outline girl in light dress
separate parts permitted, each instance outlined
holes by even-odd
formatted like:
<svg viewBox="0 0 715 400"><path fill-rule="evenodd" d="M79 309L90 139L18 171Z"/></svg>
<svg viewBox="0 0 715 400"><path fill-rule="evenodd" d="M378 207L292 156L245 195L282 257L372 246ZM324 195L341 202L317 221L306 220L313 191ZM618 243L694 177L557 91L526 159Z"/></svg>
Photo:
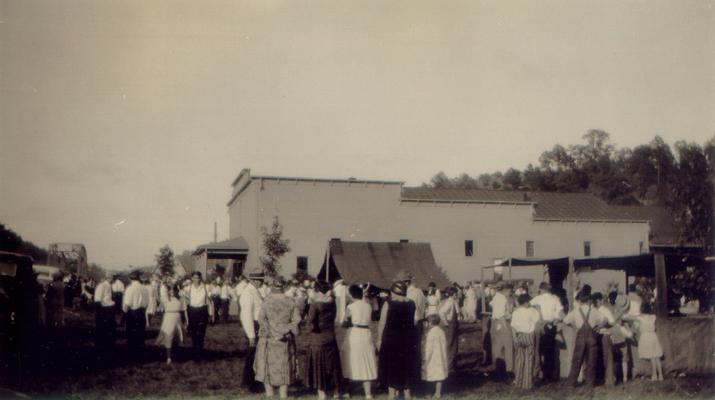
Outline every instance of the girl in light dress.
<svg viewBox="0 0 715 400"><path fill-rule="evenodd" d="M160 329L159 334L156 340L156 344L162 345L166 348L167 356L167 365L172 363L171 353L172 347L177 343L183 343L182 320L182 314L187 321L186 306L180 295L180 291L178 285L172 285L167 298L163 305L164 312Z"/></svg>
<svg viewBox="0 0 715 400"><path fill-rule="evenodd" d="M653 307L648 303L644 302L641 307L641 314L635 317L630 317L636 321L637 328L640 334L638 340L638 354L640 359L649 359L652 367L652 381L661 381L664 379L662 369L661 359L663 352L661 344L656 334L656 327L655 325L656 317L653 313Z"/></svg>
<svg viewBox="0 0 715 400"><path fill-rule="evenodd" d="M422 354L421 373L422 380L429 382L435 382L435 387L434 398L441 398L442 383L448 376L449 371L448 364L449 364L447 352L447 340L444 332L440 325L440 317L436 314L427 315L427 319L428 330L425 340Z"/></svg>
<svg viewBox="0 0 715 400"><path fill-rule="evenodd" d="M343 348L342 365L344 377L353 381L361 381L366 399L372 399L371 388L371 381L377 379L377 367L375 353L375 348L370 327L372 307L364 298L364 291L359 285L350 285L349 294L353 300L346 310L346 319L349 327Z"/></svg>

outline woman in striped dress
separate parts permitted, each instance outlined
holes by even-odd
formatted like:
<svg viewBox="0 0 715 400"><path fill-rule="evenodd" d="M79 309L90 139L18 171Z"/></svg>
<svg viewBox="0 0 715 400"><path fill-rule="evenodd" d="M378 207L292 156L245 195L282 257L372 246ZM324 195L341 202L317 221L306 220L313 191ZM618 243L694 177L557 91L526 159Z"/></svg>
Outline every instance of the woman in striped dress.
<svg viewBox="0 0 715 400"><path fill-rule="evenodd" d="M535 370L535 328L540 319L540 314L536 309L530 307L528 294L522 294L517 297L518 307L512 313L511 325L515 352L515 359L514 368L515 378L514 385L523 389L533 389Z"/></svg>

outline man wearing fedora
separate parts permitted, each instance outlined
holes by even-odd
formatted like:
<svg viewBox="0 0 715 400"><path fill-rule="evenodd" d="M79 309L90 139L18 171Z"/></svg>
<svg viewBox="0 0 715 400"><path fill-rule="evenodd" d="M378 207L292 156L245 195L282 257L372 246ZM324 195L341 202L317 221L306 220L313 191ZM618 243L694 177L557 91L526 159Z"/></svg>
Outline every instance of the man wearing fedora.
<svg viewBox="0 0 715 400"><path fill-rule="evenodd" d="M265 276L262 270L258 269L248 274L248 282L242 291L239 298L240 312L240 321L245 335L248 342L248 347L245 358L242 384L254 390L260 390L260 388L256 388L255 379L255 375L253 367L255 358L257 338L259 327L258 320L263 298L259 289L263 286Z"/></svg>

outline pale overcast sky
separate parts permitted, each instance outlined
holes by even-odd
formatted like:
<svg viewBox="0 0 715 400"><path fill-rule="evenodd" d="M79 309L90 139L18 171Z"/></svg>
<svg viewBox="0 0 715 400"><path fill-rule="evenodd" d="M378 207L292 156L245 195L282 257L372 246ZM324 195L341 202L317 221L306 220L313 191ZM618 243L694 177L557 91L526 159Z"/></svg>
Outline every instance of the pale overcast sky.
<svg viewBox="0 0 715 400"><path fill-rule="evenodd" d="M474 1L236 1L73 1L0 0L0 221L41 247L56 241L86 243L90 261L111 268L151 264L161 245L169 244L177 253L212 240L214 220L218 222L220 240L227 239L230 184L242 168L252 168L253 174L400 180L415 186L442 170L451 175L523 168L556 143L575 145L590 128L605 129L619 147L648 143L657 133L670 143L683 139L702 143L715 133L715 1Z"/></svg>

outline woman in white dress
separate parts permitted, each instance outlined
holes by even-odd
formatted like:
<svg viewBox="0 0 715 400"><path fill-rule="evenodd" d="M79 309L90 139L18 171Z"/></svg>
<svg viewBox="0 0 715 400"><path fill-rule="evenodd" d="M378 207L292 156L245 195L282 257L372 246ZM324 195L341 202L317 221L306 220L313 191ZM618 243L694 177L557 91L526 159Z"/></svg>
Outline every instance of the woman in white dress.
<svg viewBox="0 0 715 400"><path fill-rule="evenodd" d="M183 343L183 334L181 326L181 319L182 313L187 320L186 307L184 302L181 298L178 286L174 285L171 289L166 301L162 305L164 309L162 322L156 344L165 346L167 353L167 364L171 364L171 350L175 343Z"/></svg>
<svg viewBox="0 0 715 400"><path fill-rule="evenodd" d="M424 348L422 354L421 376L424 381L429 382L435 382L435 392L432 398L441 398L442 383L448 376L449 370L448 366L447 343L445 334L440 325L440 318L437 314L432 314L427 317L428 330L426 335Z"/></svg>
<svg viewBox="0 0 715 400"><path fill-rule="evenodd" d="M464 304L462 312L464 317L465 322L474 322L476 319L476 314L477 304L476 291L472 282L471 281L465 289L465 297Z"/></svg>
<svg viewBox="0 0 715 400"><path fill-rule="evenodd" d="M346 318L349 322L350 327L347 333L343 350L342 365L344 377L354 381L362 381L366 399L371 399L371 381L377 379L377 369L374 344L370 328L372 309L371 305L365 300L363 291L358 285L351 285L348 292L354 301L346 308Z"/></svg>

